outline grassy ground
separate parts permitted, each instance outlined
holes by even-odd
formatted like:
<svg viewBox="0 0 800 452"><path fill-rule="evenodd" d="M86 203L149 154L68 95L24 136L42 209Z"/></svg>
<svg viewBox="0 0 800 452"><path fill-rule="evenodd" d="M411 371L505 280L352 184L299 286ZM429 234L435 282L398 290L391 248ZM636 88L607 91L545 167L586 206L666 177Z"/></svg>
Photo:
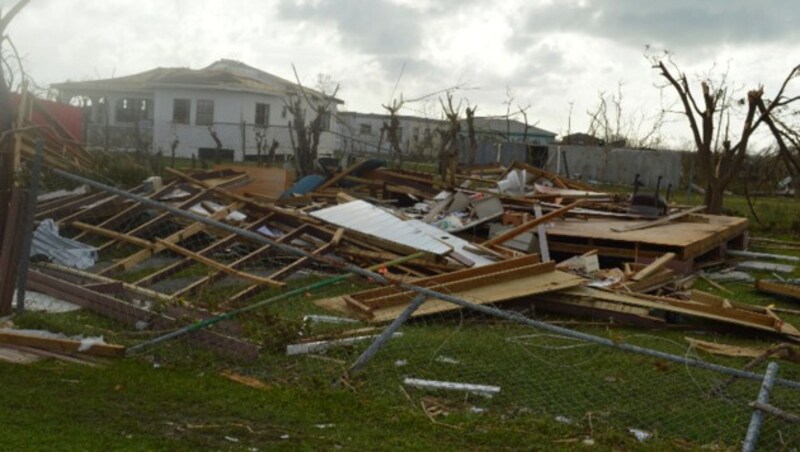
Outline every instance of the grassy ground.
<svg viewBox="0 0 800 452"><path fill-rule="evenodd" d="M231 382L209 371L159 368L134 360L123 360L100 369L95 369L53 362L29 366L0 365L0 383L4 388L0 401L0 411L3 415L3 447L9 450L120 450L195 450L199 448L224 450L325 449L373 450L378 449L440 450L534 448L574 444L574 439L583 437L581 430L544 418L527 415L504 423L479 414L463 415L449 422L448 427L432 422L410 403L399 405L346 390L318 389L313 391L270 385L263 389L254 389ZM607 447L624 447L632 445L629 438L606 434L595 438L596 443Z"/></svg>

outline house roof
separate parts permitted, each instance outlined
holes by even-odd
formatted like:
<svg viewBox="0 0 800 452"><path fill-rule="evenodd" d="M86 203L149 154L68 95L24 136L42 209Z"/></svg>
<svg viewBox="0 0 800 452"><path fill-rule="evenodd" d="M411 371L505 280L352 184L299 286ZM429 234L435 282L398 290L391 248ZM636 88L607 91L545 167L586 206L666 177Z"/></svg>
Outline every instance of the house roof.
<svg viewBox="0 0 800 452"><path fill-rule="evenodd" d="M475 128L478 133L492 133L505 136L505 135L520 136L524 134L533 137L554 137L558 134L546 130L517 120L504 117L475 117L473 123Z"/></svg>
<svg viewBox="0 0 800 452"><path fill-rule="evenodd" d="M340 111L336 114L340 117L348 119L354 119L365 118L383 120L388 120L390 116L389 114L377 113L364 113L352 111ZM441 119L409 115L395 115L400 120L416 121L423 123L430 123L443 124L447 122Z"/></svg>
<svg viewBox="0 0 800 452"><path fill-rule="evenodd" d="M300 92L299 85L235 60L221 59L202 69L178 68L168 68L160 67L128 76L77 82L65 82L51 85L58 90L79 93L110 90L129 92L139 92L168 87L203 88L273 94L278 95L295 94ZM321 92L309 88L302 87L309 96L320 98L324 96ZM334 98L335 102L342 103L342 101Z"/></svg>

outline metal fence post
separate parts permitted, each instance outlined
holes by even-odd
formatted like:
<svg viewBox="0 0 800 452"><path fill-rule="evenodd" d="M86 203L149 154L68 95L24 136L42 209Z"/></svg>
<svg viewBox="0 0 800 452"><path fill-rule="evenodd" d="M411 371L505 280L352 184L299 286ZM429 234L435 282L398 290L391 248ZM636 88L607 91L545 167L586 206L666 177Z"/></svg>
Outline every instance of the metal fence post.
<svg viewBox="0 0 800 452"><path fill-rule="evenodd" d="M755 450L763 419L764 414L760 409L756 408L752 415L742 449L743 452L751 452ZM758 395L757 402L763 404L769 403L770 394L779 367L776 362L770 362L765 373L760 390Z"/></svg>
<svg viewBox="0 0 800 452"><path fill-rule="evenodd" d="M349 375L360 371L371 359L378 351L424 302L426 297L421 294L416 296L400 315L387 327L384 330L358 358L348 371Z"/></svg>
<svg viewBox="0 0 800 452"><path fill-rule="evenodd" d="M27 278L34 224L33 224L37 201L40 175L43 157L43 142L40 136L36 143L36 152L31 174L28 191L28 200L25 212L24 225L21 260L19 263L19 269L17 277L17 298L16 311L18 315L24 312Z"/></svg>

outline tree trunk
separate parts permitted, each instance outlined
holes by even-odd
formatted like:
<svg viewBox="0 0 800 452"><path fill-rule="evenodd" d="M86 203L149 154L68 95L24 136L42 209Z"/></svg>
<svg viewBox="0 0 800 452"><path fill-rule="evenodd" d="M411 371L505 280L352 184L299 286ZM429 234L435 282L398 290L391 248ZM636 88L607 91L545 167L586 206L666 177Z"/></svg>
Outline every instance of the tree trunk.
<svg viewBox="0 0 800 452"><path fill-rule="evenodd" d="M717 182L709 182L706 187L705 200L705 204L707 208L706 213L716 215L721 215L724 199L725 186Z"/></svg>

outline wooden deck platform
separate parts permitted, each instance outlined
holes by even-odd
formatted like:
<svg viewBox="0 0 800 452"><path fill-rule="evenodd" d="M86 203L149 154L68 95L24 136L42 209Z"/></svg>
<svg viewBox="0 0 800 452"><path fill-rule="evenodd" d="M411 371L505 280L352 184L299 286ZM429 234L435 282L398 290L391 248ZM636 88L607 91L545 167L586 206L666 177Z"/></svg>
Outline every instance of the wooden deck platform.
<svg viewBox="0 0 800 452"><path fill-rule="evenodd" d="M572 218L554 221L547 227L547 238L551 251L575 254L580 254L596 249L601 256L647 261L669 252L675 253L678 261L685 263L693 263L699 258L719 252L719 257L723 258L722 247L727 246L738 249L744 248L748 220L744 218L712 215L695 215L684 221L676 221L646 229L618 232L613 230L633 226L630 220L599 218L580 219Z"/></svg>

